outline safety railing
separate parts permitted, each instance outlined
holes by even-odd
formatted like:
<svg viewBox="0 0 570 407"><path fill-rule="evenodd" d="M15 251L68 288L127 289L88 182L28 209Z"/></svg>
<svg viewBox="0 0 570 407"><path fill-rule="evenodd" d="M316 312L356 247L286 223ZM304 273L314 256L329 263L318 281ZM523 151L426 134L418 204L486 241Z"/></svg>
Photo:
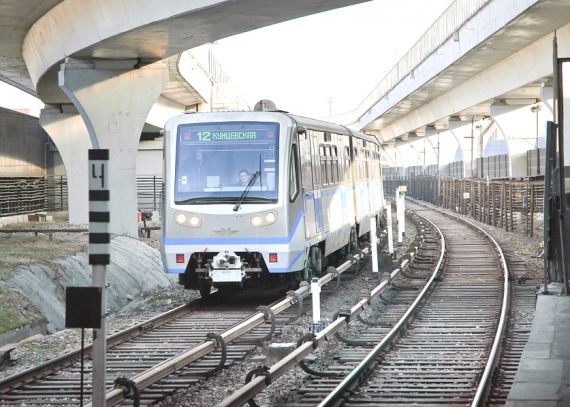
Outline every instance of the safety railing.
<svg viewBox="0 0 570 407"><path fill-rule="evenodd" d="M443 43L457 32L459 28L491 0L456 0L445 11L426 31L423 35L372 90L359 105L357 108L338 117L337 121L344 123L354 123L361 117L378 101L387 94L403 79L411 73L419 64L440 47Z"/></svg>

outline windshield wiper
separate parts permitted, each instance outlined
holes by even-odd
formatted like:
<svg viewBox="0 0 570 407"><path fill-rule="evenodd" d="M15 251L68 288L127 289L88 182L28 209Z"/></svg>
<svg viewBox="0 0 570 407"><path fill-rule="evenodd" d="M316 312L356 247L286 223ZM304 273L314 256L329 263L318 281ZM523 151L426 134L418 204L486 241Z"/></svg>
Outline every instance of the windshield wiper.
<svg viewBox="0 0 570 407"><path fill-rule="evenodd" d="M194 198L191 198L179 201L175 201L176 205L184 204L197 203L208 204L226 202L233 202L235 201L235 197L198 197Z"/></svg>
<svg viewBox="0 0 570 407"><path fill-rule="evenodd" d="M257 178L261 176L261 171L255 171L251 179L245 188L236 204L233 208L233 211L238 211L242 203L249 192L252 186L255 182Z"/></svg>

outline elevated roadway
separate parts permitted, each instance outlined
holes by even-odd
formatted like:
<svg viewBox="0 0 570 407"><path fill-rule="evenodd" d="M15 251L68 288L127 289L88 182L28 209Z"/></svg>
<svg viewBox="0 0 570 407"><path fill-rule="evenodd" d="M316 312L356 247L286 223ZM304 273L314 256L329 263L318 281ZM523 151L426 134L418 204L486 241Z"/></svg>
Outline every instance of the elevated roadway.
<svg viewBox="0 0 570 407"><path fill-rule="evenodd" d="M387 156L395 166L437 165L440 171L453 160L462 160L465 167L463 173L466 177L474 174L475 160L491 152L485 151L489 141L504 141L502 152L509 155L509 177L526 176L526 151L539 146L544 135L544 123L552 118L552 34L557 30L560 56L570 56L570 2L563 0L456 0L370 93L354 111L338 120L347 123L352 123L351 127L376 135L384 144L388 152ZM431 139L426 142L422 140L425 135Z"/></svg>
<svg viewBox="0 0 570 407"><path fill-rule="evenodd" d="M228 36L291 19L363 2L365 0L292 0L287 2L262 0L199 0L190 2L177 0L65 0L61 1L5 0L0 3L0 74L2 79L28 92L37 94L48 106L39 121L58 146L68 174L70 209L70 219L79 224L87 220L87 148L109 148L111 156L111 196L122 197L113 201L111 217L111 231L118 234L136 236L136 192L135 177L136 153L141 130L152 108L174 114L200 102L200 93L190 88L179 78L181 70L171 61L185 50Z"/></svg>

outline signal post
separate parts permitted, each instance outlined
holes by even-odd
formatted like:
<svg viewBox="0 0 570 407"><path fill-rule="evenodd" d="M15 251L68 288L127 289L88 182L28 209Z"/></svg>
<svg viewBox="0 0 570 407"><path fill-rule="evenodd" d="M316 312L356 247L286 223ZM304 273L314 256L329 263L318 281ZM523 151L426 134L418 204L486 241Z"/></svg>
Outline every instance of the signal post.
<svg viewBox="0 0 570 407"><path fill-rule="evenodd" d="M109 149L90 149L88 153L89 165L89 262L93 267L92 275L93 286L101 288L100 329L93 329L93 352L92 357L93 377L92 406L97 407L104 407L106 390L105 386L106 366L106 268L110 263L110 204L109 181Z"/></svg>

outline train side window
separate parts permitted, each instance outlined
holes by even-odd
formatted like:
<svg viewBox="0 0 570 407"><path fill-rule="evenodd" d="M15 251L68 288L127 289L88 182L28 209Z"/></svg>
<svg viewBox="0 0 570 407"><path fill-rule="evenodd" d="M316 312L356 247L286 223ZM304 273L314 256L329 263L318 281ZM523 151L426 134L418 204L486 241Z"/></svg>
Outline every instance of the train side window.
<svg viewBox="0 0 570 407"><path fill-rule="evenodd" d="M349 182L350 178L351 165L350 156L350 151L349 147L345 147L344 164L345 162L344 169L344 180Z"/></svg>
<svg viewBox="0 0 570 407"><path fill-rule="evenodd" d="M331 173L332 179L335 184L339 182L338 175L338 151L336 147L337 146L332 146L331 153Z"/></svg>
<svg viewBox="0 0 570 407"><path fill-rule="evenodd" d="M319 146L320 163L321 181L323 186L328 184L327 174L326 167L326 152L324 144Z"/></svg>
<svg viewBox="0 0 570 407"><path fill-rule="evenodd" d="M290 160L289 183L289 194L290 202L294 202L298 196L299 190L298 162L298 158L297 145L292 143L292 147Z"/></svg>
<svg viewBox="0 0 570 407"><path fill-rule="evenodd" d="M359 162L358 151L356 147L353 147L353 156L354 180L357 181L360 179L360 174L359 176L360 171L359 166Z"/></svg>
<svg viewBox="0 0 570 407"><path fill-rule="evenodd" d="M325 152L326 158L326 170L327 180L329 184L333 184L334 183L334 179L332 175L331 148L330 144L325 147L326 154Z"/></svg>
<svg viewBox="0 0 570 407"><path fill-rule="evenodd" d="M364 170L363 175L365 180L369 179L369 153L367 150L363 150L363 164Z"/></svg>

